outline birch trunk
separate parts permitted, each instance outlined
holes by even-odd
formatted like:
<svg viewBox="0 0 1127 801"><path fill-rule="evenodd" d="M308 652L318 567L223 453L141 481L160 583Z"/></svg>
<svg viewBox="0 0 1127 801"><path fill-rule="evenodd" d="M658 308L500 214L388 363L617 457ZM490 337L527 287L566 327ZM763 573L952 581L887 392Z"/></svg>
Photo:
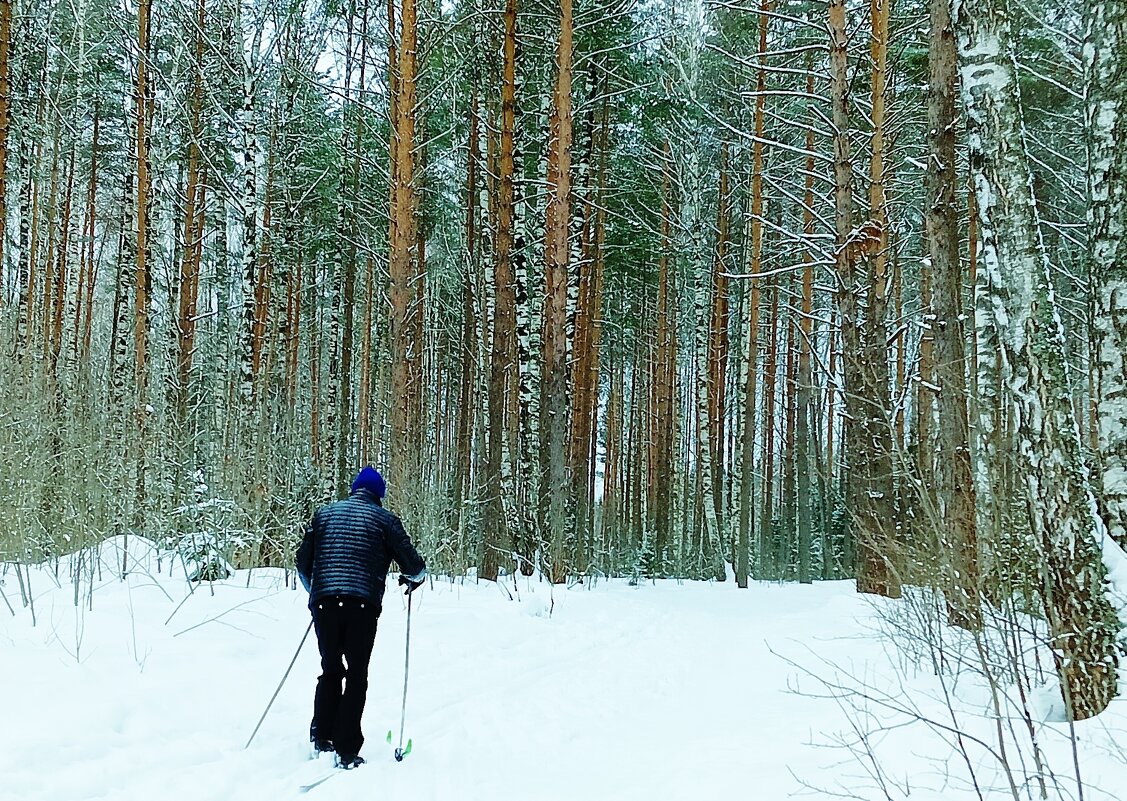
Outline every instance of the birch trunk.
<svg viewBox="0 0 1127 801"><path fill-rule="evenodd" d="M711 307L712 270L703 249L702 234L700 169L697 152L688 155L685 168L684 203L682 211L683 226L690 236L689 252L696 281L694 293L694 316L696 328L694 338L696 405L695 416L697 437L695 462L700 484L698 513L703 513L704 528L699 547L694 555L700 577L721 580L724 575L715 498L716 491L711 463L712 443L709 416L711 384L709 373L709 326Z"/></svg>
<svg viewBox="0 0 1127 801"><path fill-rule="evenodd" d="M1086 126L1088 153L1088 219L1090 250L1090 274L1096 287L1097 308L1094 317L1093 335L1097 366L1097 390L1103 512L1110 531L1121 547L1127 548L1127 168L1127 28L1127 3L1122 0L1093 0L1087 4L1085 62L1087 95Z"/></svg>
<svg viewBox="0 0 1127 801"><path fill-rule="evenodd" d="M241 68L242 92L242 105L239 112L238 129L241 137L240 198L242 248L240 277L242 296L242 324L240 330L239 365L239 396L246 406L247 414L243 420L249 425L253 425L249 411L254 386L255 295L257 232L257 143L255 109L257 76L253 53L257 50L257 41L250 46L243 40L246 33L241 4L237 4L235 30L237 54Z"/></svg>
<svg viewBox="0 0 1127 801"><path fill-rule="evenodd" d="M6 279L5 246L7 235L8 207L7 203L8 175L7 169L9 148L11 94L10 67L10 53L12 10L12 0L0 0L0 309L4 308Z"/></svg>
<svg viewBox="0 0 1127 801"><path fill-rule="evenodd" d="M1026 153L1008 5L1004 0L987 0L971 7L961 1L952 6L962 81L962 98L967 114L971 166L978 202L984 281L989 308L1001 342L1001 372L1014 422L1031 524L1042 567L1043 594L1065 705L1073 719L1086 719L1104 710L1116 691L1116 636L1122 626L1106 594L1107 572L1101 556L1103 549L1113 547L1105 526L1098 514L1084 463L1079 429L1073 407L1063 328L1056 304Z"/></svg>

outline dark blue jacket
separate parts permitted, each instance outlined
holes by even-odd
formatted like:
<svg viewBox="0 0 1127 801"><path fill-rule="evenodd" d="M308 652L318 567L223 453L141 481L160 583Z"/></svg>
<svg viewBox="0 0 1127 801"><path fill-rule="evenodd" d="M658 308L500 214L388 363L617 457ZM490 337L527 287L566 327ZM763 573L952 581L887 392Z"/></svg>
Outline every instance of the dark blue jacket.
<svg viewBox="0 0 1127 801"><path fill-rule="evenodd" d="M425 575L425 563L412 544L397 516L383 508L376 497L362 488L346 499L329 504L317 510L308 526L298 551L296 560L299 577L310 594L310 606L326 597L355 597L372 602L379 608L385 588L385 579L393 559L398 563L403 573L420 582Z"/></svg>

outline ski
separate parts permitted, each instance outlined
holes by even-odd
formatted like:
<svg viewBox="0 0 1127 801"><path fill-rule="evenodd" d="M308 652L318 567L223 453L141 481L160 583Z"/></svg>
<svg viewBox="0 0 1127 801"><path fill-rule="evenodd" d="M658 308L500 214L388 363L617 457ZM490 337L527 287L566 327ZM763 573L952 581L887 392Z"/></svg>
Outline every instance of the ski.
<svg viewBox="0 0 1127 801"><path fill-rule="evenodd" d="M316 781L310 784L301 786L299 791L303 794L307 793L326 782L338 773L338 769L333 769L333 771Z"/></svg>
<svg viewBox="0 0 1127 801"><path fill-rule="evenodd" d="M307 785L303 785L299 788L301 793L307 793L324 783L338 774L349 770L353 770L363 764L363 760L349 768L345 768L340 763L335 763L333 769L323 777Z"/></svg>

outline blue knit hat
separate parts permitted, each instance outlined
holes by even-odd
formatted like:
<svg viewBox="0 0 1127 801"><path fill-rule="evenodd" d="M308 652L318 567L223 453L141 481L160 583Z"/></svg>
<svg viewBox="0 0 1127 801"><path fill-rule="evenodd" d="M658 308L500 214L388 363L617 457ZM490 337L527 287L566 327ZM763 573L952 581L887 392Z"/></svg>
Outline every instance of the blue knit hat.
<svg viewBox="0 0 1127 801"><path fill-rule="evenodd" d="M354 493L362 489L367 490L377 497L382 499L385 495L386 491L386 486L385 481L381 474L370 465L364 467L357 475L352 484L351 491Z"/></svg>

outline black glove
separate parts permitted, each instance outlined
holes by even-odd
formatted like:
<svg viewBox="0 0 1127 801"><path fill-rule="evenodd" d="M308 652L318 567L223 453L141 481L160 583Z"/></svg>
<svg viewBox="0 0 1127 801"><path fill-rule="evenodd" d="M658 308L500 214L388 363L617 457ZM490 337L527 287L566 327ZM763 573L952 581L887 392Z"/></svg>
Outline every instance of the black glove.
<svg viewBox="0 0 1127 801"><path fill-rule="evenodd" d="M407 588L404 595L409 595L424 584L424 581L414 581L406 575L400 575L398 581L399 585L408 587Z"/></svg>

